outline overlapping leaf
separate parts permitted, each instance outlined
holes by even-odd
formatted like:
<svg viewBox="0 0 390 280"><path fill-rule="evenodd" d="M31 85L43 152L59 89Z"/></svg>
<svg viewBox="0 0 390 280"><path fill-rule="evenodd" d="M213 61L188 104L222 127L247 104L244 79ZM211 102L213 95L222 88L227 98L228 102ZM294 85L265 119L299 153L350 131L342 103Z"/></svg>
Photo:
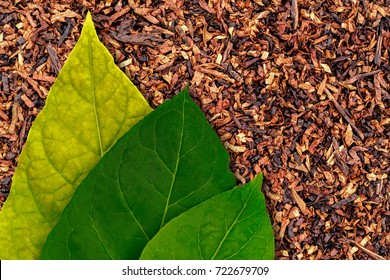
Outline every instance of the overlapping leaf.
<svg viewBox="0 0 390 280"><path fill-rule="evenodd" d="M273 259L274 253L274 239L270 220L266 212L264 196L260 190L263 176L259 176L245 185L215 196L182 214L169 222L147 245L142 254L141 259L156 259L185 260L196 259L203 260L220 259L224 260L229 259Z"/></svg>
<svg viewBox="0 0 390 280"><path fill-rule="evenodd" d="M132 128L105 156L80 185L62 215L58 223L49 236L43 250L41 257L45 259L138 259L145 245L171 219L213 196L234 186L235 180L228 167L228 154L198 107L194 104L185 90L170 101L166 101Z"/></svg>
<svg viewBox="0 0 390 280"><path fill-rule="evenodd" d="M50 91L46 105L35 121L29 133L28 139L20 157L17 169L14 175L10 196L0 212L0 259L31 259L38 258L47 235L56 223L60 215L79 184L100 159L127 130L152 110L137 89L115 65L112 57L98 40L90 14L88 14L79 40Z"/></svg>

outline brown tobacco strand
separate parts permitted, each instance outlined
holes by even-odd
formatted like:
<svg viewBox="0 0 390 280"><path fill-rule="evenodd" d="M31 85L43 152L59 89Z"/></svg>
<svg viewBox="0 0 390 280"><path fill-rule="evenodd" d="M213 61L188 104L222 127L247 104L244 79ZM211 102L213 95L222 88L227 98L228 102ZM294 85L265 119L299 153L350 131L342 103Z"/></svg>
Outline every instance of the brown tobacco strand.
<svg viewBox="0 0 390 280"><path fill-rule="evenodd" d="M376 70L371 72L366 73L358 74L345 82L343 82L343 84L348 85L348 84L352 84L357 81L365 77L371 76L379 73L380 72L382 71L380 70Z"/></svg>
<svg viewBox="0 0 390 280"><path fill-rule="evenodd" d="M381 62L381 56L382 48L383 36L382 32L383 28L383 25L384 23L382 18L378 27L378 36L376 48L374 59L374 63L379 66L380 66Z"/></svg>
<svg viewBox="0 0 390 280"><path fill-rule="evenodd" d="M12 107L12 116L11 123L9 127L9 134L13 134L15 133L16 125L18 118L17 114L19 105L18 101L15 100Z"/></svg>
<svg viewBox="0 0 390 280"><path fill-rule="evenodd" d="M297 0L292 0L292 7L291 12L293 19L293 29L296 30L298 25L299 13L298 7Z"/></svg>
<svg viewBox="0 0 390 280"><path fill-rule="evenodd" d="M340 241L346 243L351 243L356 246L370 256L374 259L379 260L385 260L385 258L367 249L358 243L350 239L345 238L341 238Z"/></svg>
<svg viewBox="0 0 390 280"><path fill-rule="evenodd" d="M375 54L374 61L376 65L380 66L381 62L381 56L382 44L383 38L382 34L380 34L377 41L376 51Z"/></svg>
<svg viewBox="0 0 390 280"><path fill-rule="evenodd" d="M330 100L332 101L336 108L347 122L351 125L352 129L355 130L355 131L362 140L364 140L364 136L362 132L358 129L352 119L350 119L348 115L345 113L345 109L338 103L331 93L326 87L324 90Z"/></svg>
<svg viewBox="0 0 390 280"><path fill-rule="evenodd" d="M338 209L354 200L359 197L358 196L357 194L352 194L352 195L344 199L343 199L336 203L331 206L332 208L337 209Z"/></svg>

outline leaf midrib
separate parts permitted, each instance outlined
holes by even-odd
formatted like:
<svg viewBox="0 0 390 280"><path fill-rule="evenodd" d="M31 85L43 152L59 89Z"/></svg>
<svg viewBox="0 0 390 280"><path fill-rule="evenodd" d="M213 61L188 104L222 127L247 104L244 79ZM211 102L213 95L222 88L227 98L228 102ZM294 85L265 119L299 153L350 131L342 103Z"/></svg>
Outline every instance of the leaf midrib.
<svg viewBox="0 0 390 280"><path fill-rule="evenodd" d="M91 225L97 236L104 249L112 260L114 260L114 258L110 252L105 244L101 235L100 235L98 230L95 224L95 223L93 215L93 202L91 199L90 204L90 212L91 216L90 217Z"/></svg>
<svg viewBox="0 0 390 280"><path fill-rule="evenodd" d="M176 158L175 169L172 176L171 187L170 185L168 196L167 198L163 216L161 221L160 228L160 230L163 226L165 221L169 206L169 204L173 188L175 182L179 164L181 151L182 147L184 132L184 126L185 106L185 99L183 100L182 111L182 121L180 138L179 147Z"/></svg>
<svg viewBox="0 0 390 280"><path fill-rule="evenodd" d="M96 90L95 83L94 70L94 65L92 51L92 41L94 40L91 40L90 33L88 33L88 39L90 42L88 45L88 52L90 63L90 72L92 88L93 106L95 118L97 133L98 138L99 142L100 157L103 157L104 154L103 149L101 136L99 120L96 102Z"/></svg>
<svg viewBox="0 0 390 280"><path fill-rule="evenodd" d="M252 194L255 189L256 188L252 188L251 192L248 196L243 206L233 222L229 228L226 232L214 254L211 259L212 260L214 260L216 256L219 252L228 235L229 235L231 231L236 224L239 218L246 207L248 202L248 201L252 195Z"/></svg>

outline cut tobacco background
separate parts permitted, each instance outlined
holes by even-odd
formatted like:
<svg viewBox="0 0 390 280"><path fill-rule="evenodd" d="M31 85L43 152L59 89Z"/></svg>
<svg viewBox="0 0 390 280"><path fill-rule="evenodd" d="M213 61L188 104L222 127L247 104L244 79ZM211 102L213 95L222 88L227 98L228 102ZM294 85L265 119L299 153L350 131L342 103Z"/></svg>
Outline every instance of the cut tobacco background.
<svg viewBox="0 0 390 280"><path fill-rule="evenodd" d="M86 9L92 10L99 36L119 66L134 83L153 107L179 92L184 84L190 84L192 98L196 100L230 153L232 170L243 185L261 171L264 175L263 187L276 236L276 259L372 259L375 254L390 258L389 182L390 158L389 154L390 122L389 22L390 8L387 1L206 1L127 1L117 0L102 2L84 1L82 6L77 1L57 2L27 1L0 1L0 138L0 206L5 201L19 155L33 120L45 103L47 92L79 37ZM346 120L345 115L352 120L357 130Z"/></svg>
<svg viewBox="0 0 390 280"><path fill-rule="evenodd" d="M167 101L140 121L150 110L146 102L135 88L115 66L109 53L98 41L89 12L80 39L52 88L46 106L33 125L19 163L10 197L0 213L0 224L7 249L2 252L2 258L36 258L46 240L41 257L52 259L138 259L145 245L173 218L183 213L191 220L199 216L198 211L193 208L200 203L221 205L222 211L215 211L214 220L220 223L197 225L200 231L218 231L219 235L201 236L197 242L210 244L206 249L214 248L214 254L188 255L188 258L224 259L229 258L251 259L273 258L274 253L272 228L266 211L264 198L260 191L261 180L257 179L249 188L219 196L210 202L206 200L235 186L234 175L230 172L228 154L202 113L192 101L186 89L171 101ZM133 123L138 123L117 141L125 129L123 125L128 129ZM73 113L65 106L77 106L77 112ZM175 258L175 256L159 254L159 258ZM181 230L181 224L172 223L174 229ZM25 203L30 203L29 207L23 207ZM226 202L231 208L223 207ZM122 109L117 102L122 102Z"/></svg>

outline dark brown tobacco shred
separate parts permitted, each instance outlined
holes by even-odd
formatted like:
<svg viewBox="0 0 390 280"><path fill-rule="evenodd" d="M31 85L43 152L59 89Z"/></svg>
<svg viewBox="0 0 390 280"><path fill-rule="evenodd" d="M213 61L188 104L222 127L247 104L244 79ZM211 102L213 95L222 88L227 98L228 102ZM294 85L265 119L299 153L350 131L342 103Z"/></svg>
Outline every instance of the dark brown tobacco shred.
<svg viewBox="0 0 390 280"><path fill-rule="evenodd" d="M218 0L186 1L182 0L156 1L55 1L0 1L0 205L6 200L17 161L32 122L43 106L50 87L77 40L87 9L92 12L99 36L112 54L120 68L130 77L154 108L189 84L192 97L196 100L231 155L231 167L240 185L247 182L262 171L265 178L263 189L275 231L277 259L390 259L390 94L389 50L390 46L389 1L347 1L281 0L232 1Z"/></svg>

